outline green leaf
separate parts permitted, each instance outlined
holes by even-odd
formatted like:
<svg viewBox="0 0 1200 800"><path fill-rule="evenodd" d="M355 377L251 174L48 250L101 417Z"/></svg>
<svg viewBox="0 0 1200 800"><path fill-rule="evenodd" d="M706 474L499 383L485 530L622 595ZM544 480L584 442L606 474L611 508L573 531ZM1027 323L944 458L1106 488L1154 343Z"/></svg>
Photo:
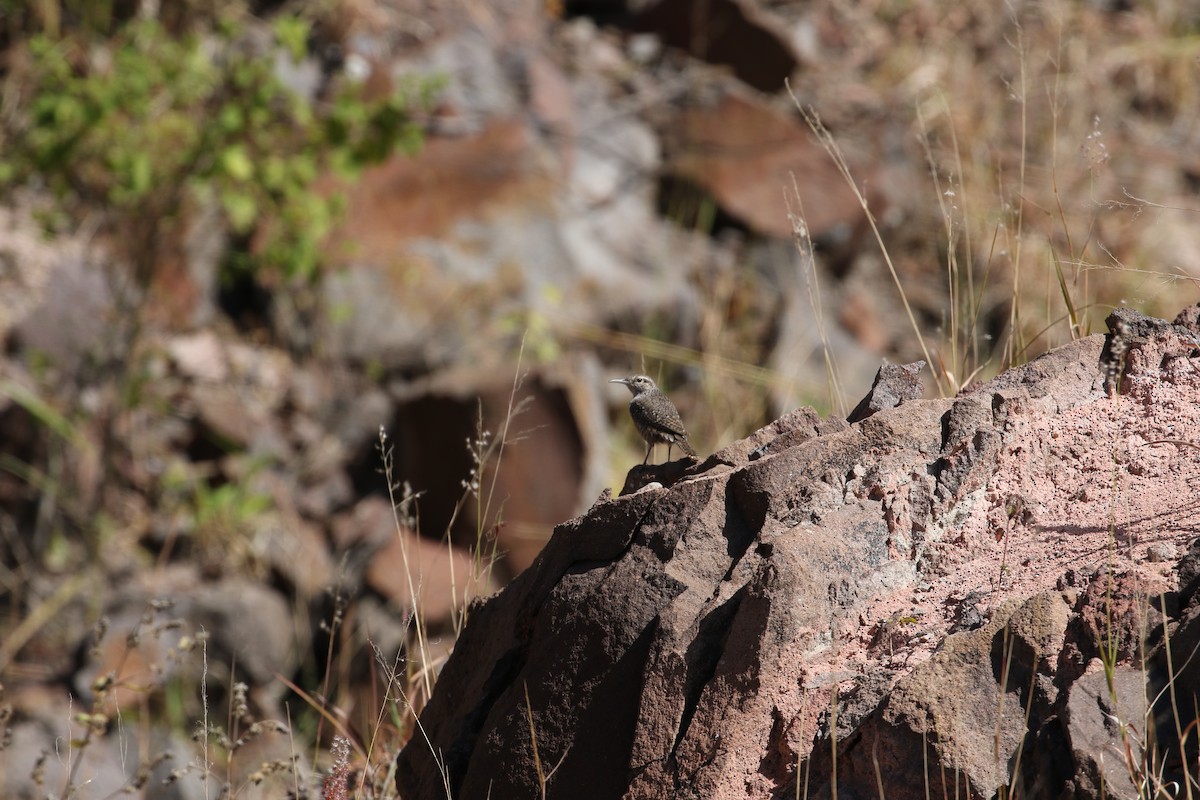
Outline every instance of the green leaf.
<svg viewBox="0 0 1200 800"><path fill-rule="evenodd" d="M309 34L309 25L307 21L296 17L279 17L275 23L274 30L277 41L286 49L293 60L298 62L304 58L307 53L307 42Z"/></svg>
<svg viewBox="0 0 1200 800"><path fill-rule="evenodd" d="M7 379L0 382L0 394L9 398L19 405L42 425L57 435L66 442L77 443L78 429L68 419L35 393L15 382Z"/></svg>
<svg viewBox="0 0 1200 800"><path fill-rule="evenodd" d="M244 115L241 108L232 104L228 104L222 108L219 116L219 120L222 128L227 132L234 132L240 130L244 124Z"/></svg>
<svg viewBox="0 0 1200 800"><path fill-rule="evenodd" d="M244 146L240 145L233 145L224 150L221 155L221 163L224 170L230 177L240 181L247 181L253 176L254 170L253 164Z"/></svg>
<svg viewBox="0 0 1200 800"><path fill-rule="evenodd" d="M129 171L129 185L131 192L137 195L145 195L151 187L152 181L152 166L149 154L143 151L134 154Z"/></svg>
<svg viewBox="0 0 1200 800"><path fill-rule="evenodd" d="M70 128L76 126L86 117L81 103L77 98L70 96L61 96L54 102L53 111L53 122L61 128Z"/></svg>
<svg viewBox="0 0 1200 800"><path fill-rule="evenodd" d="M263 185L270 191L279 191L284 187L287 177L287 167L283 159L277 155L271 154L266 157L260 166L260 174Z"/></svg>
<svg viewBox="0 0 1200 800"><path fill-rule="evenodd" d="M257 203L252 195L243 192L231 191L221 193L221 201L222 207L232 227L239 233L246 233L252 228L258 213Z"/></svg>
<svg viewBox="0 0 1200 800"><path fill-rule="evenodd" d="M51 230L70 228L81 209L98 210L107 233L138 229L130 221L146 220L145 233L119 242L127 257L158 262L154 249L178 231L179 219L161 211L177 207L181 189L194 199L218 202L227 226L236 233L248 233L262 222L265 234L252 250L239 240L222 259L222 271L255 270L269 265L306 279L316 274L326 253L324 240L345 209L342 198L327 197L316 186L319 176L341 171L350 177L401 148L416 151L422 131L413 121L414 108L429 105L439 86L428 78L413 78L396 97L369 100L359 87L345 86L316 104L287 89L275 75L275 61L284 49L293 60L307 58L312 21L300 15L280 15L273 24L276 47L263 51L245 47L239 15L229 10L183 36L167 31L158 20L111 21L106 37L34 36L29 39L28 64L16 79L15 103L0 122L0 184L30 180L48 188L64 200L38 218Z"/></svg>

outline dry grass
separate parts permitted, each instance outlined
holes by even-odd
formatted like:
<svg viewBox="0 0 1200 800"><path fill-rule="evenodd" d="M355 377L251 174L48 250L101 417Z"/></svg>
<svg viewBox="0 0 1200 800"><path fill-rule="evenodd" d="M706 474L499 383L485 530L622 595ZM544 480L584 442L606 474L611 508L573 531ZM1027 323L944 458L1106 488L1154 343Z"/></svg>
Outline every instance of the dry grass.
<svg viewBox="0 0 1200 800"><path fill-rule="evenodd" d="M1180 168L1179 153L1200 151L1196 81L1188 68L1200 53L1190 6L1181 2L1156 2L1117 12L1066 0L998 6L981 0L961 4L881 2L859 4L831 3L794 11L801 25L851 33L815 43L817 51L791 83L793 97L871 218L872 256L881 255L885 280L872 298L894 346L883 355L893 360L927 359L935 392L947 396L1072 339L1098 332L1111 306L1128 305L1156 315L1172 317L1197 282L1194 191L1195 168ZM687 266L702 291L696 330L610 331L556 318L552 327L565 339L604 348L617 358L649 359L648 374L665 371L694 439L710 450L759 426L780 410L762 402L767 393L839 413L868 388L857 379L848 384L827 331L840 310L823 302L838 291L807 236L803 209L792 186L780 186L783 208L797 232L797 260L820 336L825 386L805 385L768 368L770 349L759 326L764 309L738 294L758 278L744 263L727 272L713 265ZM713 234L717 212L700 201L670 195L666 205L690 231ZM850 270L871 269L862 257Z"/></svg>
<svg viewBox="0 0 1200 800"><path fill-rule="evenodd" d="M997 5L970 1L945 8L933 3L840 5L827 11L843 30L856 31L853 41L803 72L791 88L799 106L820 113L819 136L837 159L839 144L863 161L866 153L927 165L928 184L919 194L900 197L902 222L875 231L912 330L910 350L931 352L941 392L948 393L1069 340L1094 332L1110 306L1124 304L1171 317L1178 309L1180 282L1195 283L1196 266L1180 260L1195 249L1191 178L1178 168L1178 147L1196 149L1196 84L1181 64L1193 62L1200 49L1186 3L1154 3L1118 13L1075 2ZM847 177L858 191L866 177ZM882 125L870 123L879 112L887 115ZM852 98L873 98L864 107Z"/></svg>

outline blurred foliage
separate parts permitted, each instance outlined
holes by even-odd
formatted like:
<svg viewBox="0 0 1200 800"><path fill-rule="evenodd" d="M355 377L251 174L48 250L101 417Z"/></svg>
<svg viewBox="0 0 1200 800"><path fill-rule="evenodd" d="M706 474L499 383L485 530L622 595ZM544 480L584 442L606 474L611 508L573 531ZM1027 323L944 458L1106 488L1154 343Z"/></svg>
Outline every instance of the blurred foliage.
<svg viewBox="0 0 1200 800"><path fill-rule="evenodd" d="M212 464L172 461L162 475L160 504L172 519L170 537L180 535L191 556L211 572L232 572L260 576L264 575L266 538L260 534L264 526L270 526L267 517L275 507L272 497L258 485L256 478L272 466L269 459L249 457L240 459L235 478L231 478Z"/></svg>
<svg viewBox="0 0 1200 800"><path fill-rule="evenodd" d="M158 281L185 260L193 226L217 216L219 278L229 286L246 278L265 287L283 287L288 298L305 294L321 265L325 239L343 207L339 183L398 152L415 153L423 143L419 116L439 87L433 79L398 81L390 94L376 82L356 81L328 57L339 50L326 17L334 8L323 2L289 4L286 9L263 9L250 0L149 4L117 0L0 0L0 188L6 203L27 206L49 236L64 231L95 237L105 252L99 259L115 299L111 322L74 383L97 388L86 408L81 393L71 394L62 412L31 394L14 397L46 431L66 437L67 421L87 417L98 440L90 458L99 473L94 489L77 493L68 480L73 459L51 447L0 465L30 485L38 513L35 544L50 541L53 530L81 528L93 557L104 544L92 525L144 455L132 453L125 414L139 407L155 414L150 353L141 346L145 305ZM270 499L215 478L193 486L177 500L212 553L232 553L226 542L245 539Z"/></svg>
<svg viewBox="0 0 1200 800"><path fill-rule="evenodd" d="M232 11L208 25L193 25L181 32L156 19L81 21L70 30L58 31L60 20L9 44L4 94L8 101L0 125L0 190L26 187L54 193L58 207L42 217L48 229L92 220L135 269L140 283L147 284L174 235L182 231L190 205L215 203L240 252L225 260L226 270L276 268L287 278L311 279L320 262L321 244L344 204L325 176L348 177L399 150L413 154L423 142L413 111L428 104L436 86L432 80L417 80L386 97L372 97L361 84L334 78L311 99L285 86L278 73L308 58L310 22L298 15L279 15L269 30Z"/></svg>

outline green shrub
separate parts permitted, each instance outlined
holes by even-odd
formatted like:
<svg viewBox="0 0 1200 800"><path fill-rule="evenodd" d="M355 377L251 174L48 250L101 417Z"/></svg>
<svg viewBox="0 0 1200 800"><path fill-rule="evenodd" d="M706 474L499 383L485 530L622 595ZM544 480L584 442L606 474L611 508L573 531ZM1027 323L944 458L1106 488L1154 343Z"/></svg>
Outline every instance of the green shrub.
<svg viewBox="0 0 1200 800"><path fill-rule="evenodd" d="M322 241L335 221L342 202L327 180L319 191L318 180L332 173L345 177L400 150L413 154L423 140L412 110L429 101L435 82L423 79L385 98L368 98L359 84L335 81L325 96L311 100L289 89L276 75L275 59L306 57L310 24L299 16L281 16L268 37L251 37L239 22L217 23L202 31L173 35L157 20L131 20L104 37L82 28L59 35L38 33L11 45L6 97L16 100L0 124L0 188L30 187L54 192L58 213L43 215L48 227L74 223L91 214L145 286L190 203L215 203L241 251L224 261L229 269L273 267L289 278L310 278L320 263Z"/></svg>

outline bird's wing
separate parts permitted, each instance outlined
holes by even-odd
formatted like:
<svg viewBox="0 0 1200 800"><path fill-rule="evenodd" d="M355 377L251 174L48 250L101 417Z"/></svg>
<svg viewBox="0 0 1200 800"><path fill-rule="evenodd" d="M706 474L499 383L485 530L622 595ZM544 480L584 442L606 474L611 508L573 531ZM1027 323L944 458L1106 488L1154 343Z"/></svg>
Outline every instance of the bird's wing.
<svg viewBox="0 0 1200 800"><path fill-rule="evenodd" d="M687 434L678 411L672 406L665 410L660 410L658 414L646 415L652 418L647 420L648 425L654 429L672 435L686 438Z"/></svg>

